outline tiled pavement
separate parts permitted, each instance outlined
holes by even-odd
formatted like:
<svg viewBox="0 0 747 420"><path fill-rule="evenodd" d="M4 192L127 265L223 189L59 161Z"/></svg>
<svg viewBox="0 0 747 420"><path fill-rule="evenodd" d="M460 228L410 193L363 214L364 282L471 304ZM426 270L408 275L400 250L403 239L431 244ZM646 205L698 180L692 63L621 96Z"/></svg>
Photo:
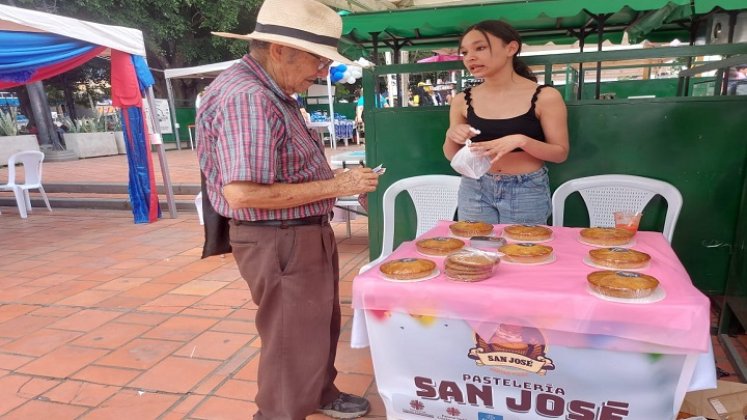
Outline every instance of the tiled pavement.
<svg viewBox="0 0 747 420"><path fill-rule="evenodd" d="M248 419L254 411L259 340L253 321L256 309L230 255L200 259L203 232L194 213L181 213L177 219L164 218L153 224L133 224L131 212L58 209L51 213L40 207L25 220L20 219L14 207L1 207L0 222L0 419L72 418L99 419ZM338 350L339 388L370 397L373 407L368 418L385 417L382 403L377 394L368 350L352 350L349 345L351 310L349 304L353 278L359 267L368 261L367 220L360 217L352 223L352 236L347 239L345 223L334 223L340 252L344 330ZM126 182L127 172L124 156L49 163L44 166L45 182ZM173 183L199 183L195 155L189 150L167 152Z"/></svg>
<svg viewBox="0 0 747 420"><path fill-rule="evenodd" d="M253 321L255 309L231 256L199 259L203 235L194 213L181 213L177 219L164 218L154 224L134 225L130 212L57 209L52 214L40 207L25 220L20 219L15 208L2 206L0 222L0 419L72 418L115 419L247 419L253 413L259 343ZM367 418L386 417L376 390L369 350L352 350L349 346L351 311L349 306L352 280L359 267L368 261L368 235L366 218L354 220L352 237L346 239L345 224L336 223L341 262L344 331L338 350L339 386L344 390L369 396L374 406ZM124 156L44 164L44 182L126 182L127 172ZM193 184L199 182L195 154L188 150L167 152L173 183ZM734 372L715 340L718 365L726 371ZM738 380L734 373L726 380ZM2 167L0 180L6 176Z"/></svg>

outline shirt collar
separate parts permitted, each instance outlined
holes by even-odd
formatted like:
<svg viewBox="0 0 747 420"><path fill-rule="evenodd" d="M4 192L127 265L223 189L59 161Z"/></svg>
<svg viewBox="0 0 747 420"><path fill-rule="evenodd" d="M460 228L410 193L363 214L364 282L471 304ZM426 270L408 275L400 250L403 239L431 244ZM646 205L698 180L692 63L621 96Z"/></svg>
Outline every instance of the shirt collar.
<svg viewBox="0 0 747 420"><path fill-rule="evenodd" d="M291 102L297 104L296 99L284 92L277 83L261 65L259 62L248 54L247 54L242 57L242 62L247 68L247 70L257 76L260 82L273 92L280 98L288 102Z"/></svg>

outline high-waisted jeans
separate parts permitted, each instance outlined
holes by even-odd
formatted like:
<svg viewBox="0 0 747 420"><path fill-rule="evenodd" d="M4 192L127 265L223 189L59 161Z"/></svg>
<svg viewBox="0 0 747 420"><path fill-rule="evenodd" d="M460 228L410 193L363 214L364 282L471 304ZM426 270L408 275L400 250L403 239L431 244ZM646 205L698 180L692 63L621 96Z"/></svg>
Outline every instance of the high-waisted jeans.
<svg viewBox="0 0 747 420"><path fill-rule="evenodd" d="M462 177L459 193L458 220L470 220L481 221L494 224L547 224L551 211L549 180L547 168L543 166L539 170L525 174L515 175L487 173L477 180L466 177Z"/></svg>

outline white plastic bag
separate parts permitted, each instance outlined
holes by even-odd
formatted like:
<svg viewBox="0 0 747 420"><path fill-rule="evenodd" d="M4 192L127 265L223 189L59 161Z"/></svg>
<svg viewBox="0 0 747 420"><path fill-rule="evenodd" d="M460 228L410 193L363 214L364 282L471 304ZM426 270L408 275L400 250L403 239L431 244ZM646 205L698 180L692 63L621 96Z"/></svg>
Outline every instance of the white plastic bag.
<svg viewBox="0 0 747 420"><path fill-rule="evenodd" d="M467 140L464 147L459 150L454 156L451 161L452 168L461 174L470 178L478 179L490 170L491 163L489 158L473 152L470 148L471 141Z"/></svg>

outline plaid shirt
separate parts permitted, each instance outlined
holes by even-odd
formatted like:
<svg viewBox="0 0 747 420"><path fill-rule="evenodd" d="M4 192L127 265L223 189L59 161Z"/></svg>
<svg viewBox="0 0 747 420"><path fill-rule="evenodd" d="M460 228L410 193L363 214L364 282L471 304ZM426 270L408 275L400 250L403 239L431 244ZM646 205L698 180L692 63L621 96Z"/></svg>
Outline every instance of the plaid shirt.
<svg viewBox="0 0 747 420"><path fill-rule="evenodd" d="M269 210L253 208L231 209L222 194L222 187L232 182L243 181L267 185L275 183L302 183L333 178L333 173L325 157L323 143L307 128L295 99L283 92L253 57L245 55L241 61L223 72L210 84L203 96L197 115L197 148L200 166L206 178L206 187L210 201L216 211L224 216L240 220L281 220L328 214L332 211L335 199L326 199L291 208Z"/></svg>

